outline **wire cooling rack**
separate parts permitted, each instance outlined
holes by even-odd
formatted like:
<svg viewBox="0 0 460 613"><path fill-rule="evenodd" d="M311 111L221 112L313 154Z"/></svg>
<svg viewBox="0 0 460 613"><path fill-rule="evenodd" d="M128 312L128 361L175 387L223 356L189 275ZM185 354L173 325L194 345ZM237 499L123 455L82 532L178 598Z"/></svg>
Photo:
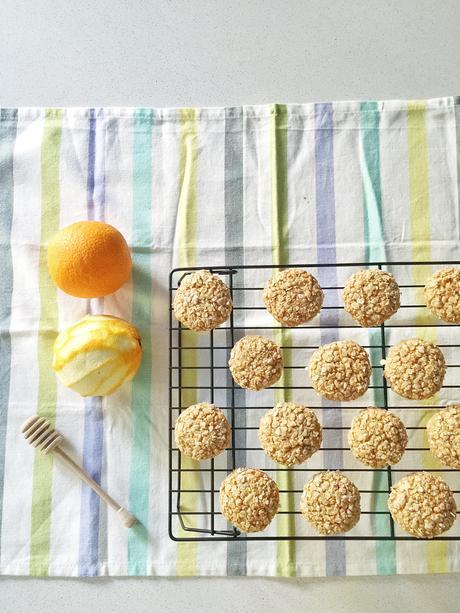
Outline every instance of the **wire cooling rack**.
<svg viewBox="0 0 460 613"><path fill-rule="evenodd" d="M425 424L432 413L449 402L460 400L460 326L446 324L434 318L425 307L423 300L423 283L437 269L450 265L459 265L459 261L393 262L288 265L306 269L317 277L324 291L325 298L321 314L306 325L293 328L282 327L266 312L262 300L262 288L276 270L287 266L207 266L174 269L170 275L170 342L169 357L170 393L169 428L169 535L176 541L292 540L416 540L395 526L387 507L387 498L392 484L410 472L425 469L439 474L449 483L460 509L460 471L444 467L435 460L427 447ZM323 447L302 465L289 468L275 464L261 449L257 434L260 417L278 401L284 399L302 403L315 411L323 426ZM305 369L313 351L323 344L346 338L360 343L370 355L373 373L368 392L357 401L338 404L323 400L313 391ZM256 467L265 471L277 481L280 491L280 511L265 532L246 535L227 523L219 509L219 486L227 474L239 466ZM386 385L382 363L389 347L397 342L415 336L436 342L446 356L447 370L443 388L436 397L425 402L401 399ZM351 531L342 535L318 536L301 516L299 506L303 485L316 473L325 469L339 469L357 484L361 494L361 519ZM398 414L405 424L410 439L405 454L397 466L373 470L359 463L349 451L347 433L352 419L360 409L367 406L379 406ZM196 334L186 329L175 319L172 309L173 295L185 275L204 268L221 276L231 290L234 308L229 320L213 331ZM377 328L363 329L356 324L342 308L341 291L347 278L361 268L388 270L394 275L401 289L401 307L396 315ZM215 459L197 463L181 455L174 441L174 425L179 413L193 403L206 401L216 404L225 412L232 426L232 447ZM228 369L229 352L237 340L247 334L260 334L274 339L282 348L285 365L283 378L274 386L261 392L243 390L235 384ZM434 540L460 540L460 529L458 520L447 534Z"/></svg>

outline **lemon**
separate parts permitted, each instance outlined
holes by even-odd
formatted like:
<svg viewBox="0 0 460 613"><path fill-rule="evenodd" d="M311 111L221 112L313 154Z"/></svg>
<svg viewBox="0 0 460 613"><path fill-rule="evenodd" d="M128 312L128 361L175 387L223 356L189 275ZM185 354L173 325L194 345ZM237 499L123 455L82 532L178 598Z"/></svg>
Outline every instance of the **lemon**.
<svg viewBox="0 0 460 613"><path fill-rule="evenodd" d="M138 370L142 356L141 338L137 328L122 319L107 315L88 315L64 330L57 337L54 345L53 368L62 383L83 396L106 396L111 394L125 382L131 380Z"/></svg>

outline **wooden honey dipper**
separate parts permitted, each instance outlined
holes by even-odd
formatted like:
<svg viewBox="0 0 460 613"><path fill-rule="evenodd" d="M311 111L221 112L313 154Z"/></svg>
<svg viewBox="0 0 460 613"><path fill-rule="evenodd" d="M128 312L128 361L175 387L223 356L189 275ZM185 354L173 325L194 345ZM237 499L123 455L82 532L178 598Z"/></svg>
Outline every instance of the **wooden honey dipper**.
<svg viewBox="0 0 460 613"><path fill-rule="evenodd" d="M64 440L63 436L53 428L49 421L42 417L35 415L26 420L22 426L21 431L29 444L46 454L53 453L62 459L71 470L83 481L109 506L115 510L117 515L124 526L130 528L139 521L129 511L118 503L107 493L77 464L59 447Z"/></svg>

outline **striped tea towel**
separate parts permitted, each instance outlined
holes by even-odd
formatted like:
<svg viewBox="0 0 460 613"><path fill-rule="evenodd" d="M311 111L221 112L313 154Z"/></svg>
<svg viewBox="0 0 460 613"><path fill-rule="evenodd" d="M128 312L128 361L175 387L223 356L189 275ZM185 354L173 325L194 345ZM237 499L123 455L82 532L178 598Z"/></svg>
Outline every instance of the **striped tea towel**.
<svg viewBox="0 0 460 613"><path fill-rule="evenodd" d="M101 108L95 109L2 109L0 116L0 369L0 569L3 574L30 575L353 575L460 571L459 542L332 541L197 543L176 543L168 537L168 274L174 266L459 259L460 102L451 97L425 101L372 101L202 109ZM83 399L57 382L50 366L56 332L90 311L118 315L138 325L143 337L144 359L138 376L111 397ZM103 300L83 301L58 292L46 272L46 243L60 227L87 218L105 220L122 231L132 249L134 268L132 282ZM141 524L128 532L97 498L58 463L27 446L19 432L21 423L35 411L52 419L89 472L138 517ZM317 455L318 468L347 461L340 452L334 458ZM410 283L424 283L416 267L404 271ZM414 457L414 466L435 467L432 456ZM319 281L333 287L338 281L332 268ZM377 403L370 390L357 406ZM287 520L281 514L272 524L273 534ZM323 420L342 419L324 411ZM445 475L456 491L460 483ZM250 464L250 456L238 460Z"/></svg>

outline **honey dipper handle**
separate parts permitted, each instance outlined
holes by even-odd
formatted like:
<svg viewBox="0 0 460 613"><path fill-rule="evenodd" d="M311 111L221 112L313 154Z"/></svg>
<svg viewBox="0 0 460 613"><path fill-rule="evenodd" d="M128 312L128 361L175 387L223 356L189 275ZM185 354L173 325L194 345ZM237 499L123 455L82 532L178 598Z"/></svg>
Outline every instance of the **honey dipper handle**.
<svg viewBox="0 0 460 613"><path fill-rule="evenodd" d="M126 509L118 503L93 480L90 476L59 447L55 447L52 452L60 457L74 473L92 489L105 503L116 511L120 520L125 527L130 528L137 522L137 519Z"/></svg>

